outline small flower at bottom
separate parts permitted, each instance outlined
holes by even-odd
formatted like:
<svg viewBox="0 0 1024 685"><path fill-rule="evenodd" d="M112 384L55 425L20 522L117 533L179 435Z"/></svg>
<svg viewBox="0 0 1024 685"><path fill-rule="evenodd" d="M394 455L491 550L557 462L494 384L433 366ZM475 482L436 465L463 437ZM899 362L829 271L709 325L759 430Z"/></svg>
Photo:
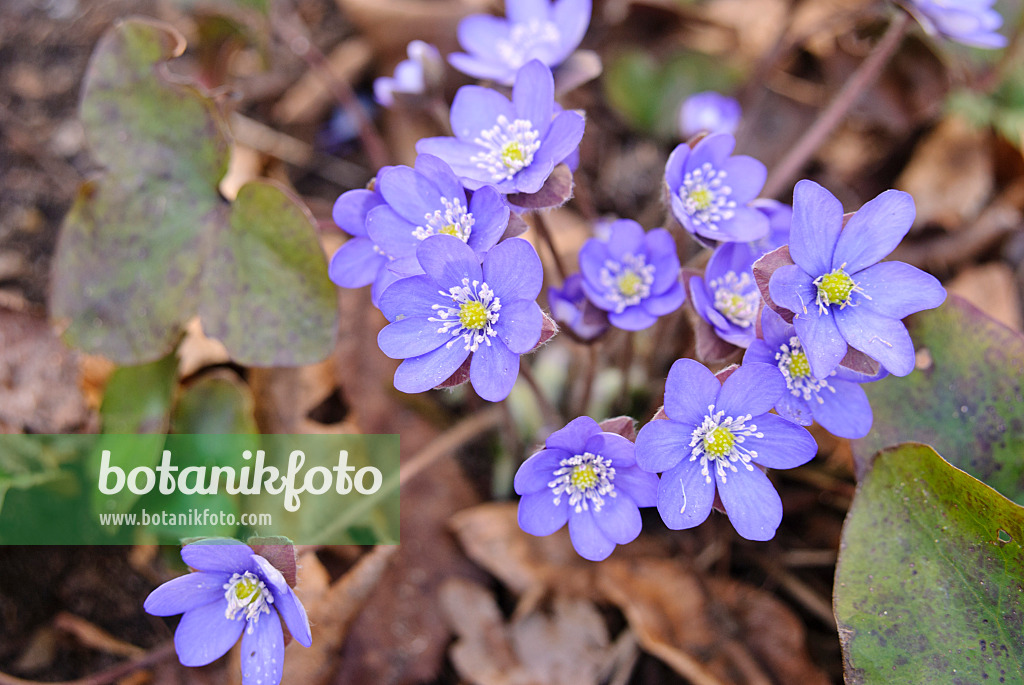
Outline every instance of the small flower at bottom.
<svg viewBox="0 0 1024 685"><path fill-rule="evenodd" d="M416 393L435 388L447 380L472 356L469 365L470 382L481 398L497 402L508 396L518 376L520 355L529 352L539 343L544 319L536 300L542 285L543 276L541 262L534 248L521 238L504 240L485 254L482 265L473 249L457 237L442 234L431 236L422 241L416 253L424 274L401 279L385 290L380 302L380 310L390 322L378 335L378 343L382 351L391 358L404 360L395 373L395 387L402 392Z"/></svg>
<svg viewBox="0 0 1024 685"><path fill-rule="evenodd" d="M516 492L521 495L518 517L520 527L527 533L540 536L551 535L568 522L571 541L577 552L587 560L598 561L608 558L617 544L626 544L638 537L642 526L639 507L655 506L657 499L658 477L637 468L633 443L620 435L602 431L598 423L589 417L579 417L548 437L544 449L527 459L516 474L514 485Z"/></svg>
<svg viewBox="0 0 1024 685"><path fill-rule="evenodd" d="M242 637L242 685L277 685L282 679L284 652L283 620L293 638L305 647L311 646L312 638L306 612L280 572L264 558L254 553L249 546L234 540L213 538L184 546L180 554L185 563L197 571L169 581L154 590L144 602L144 611L156 616L183 614L175 633L175 648L181 663L186 666L203 666L221 657Z"/></svg>
<svg viewBox="0 0 1024 685"><path fill-rule="evenodd" d="M668 420L653 420L641 429L636 440L637 465L645 471L662 473L658 491L658 509L667 527L678 530L693 527L708 518L717 493L731 522L739 535L751 540L771 540L782 518L782 502L762 468L791 468L805 463L816 455L816 443L807 430L769 412L786 390L785 380L776 366L760 363L743 364L722 383L703 365L687 358L674 363L666 380L664 412Z"/></svg>

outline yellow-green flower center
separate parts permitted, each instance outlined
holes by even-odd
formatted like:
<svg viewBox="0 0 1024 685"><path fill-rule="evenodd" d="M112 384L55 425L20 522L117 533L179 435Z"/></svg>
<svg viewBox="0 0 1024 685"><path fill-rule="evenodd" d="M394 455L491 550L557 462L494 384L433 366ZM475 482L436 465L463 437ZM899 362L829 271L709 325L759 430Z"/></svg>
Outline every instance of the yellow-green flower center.
<svg viewBox="0 0 1024 685"><path fill-rule="evenodd" d="M478 330L484 328L488 323L488 309L483 303L477 300L471 300L460 304L459 321L463 328L467 329Z"/></svg>
<svg viewBox="0 0 1024 685"><path fill-rule="evenodd" d="M632 270L627 270L617 279L617 287L619 291L623 296L630 297L637 295L643 283L643 279Z"/></svg>
<svg viewBox="0 0 1024 685"><path fill-rule="evenodd" d="M448 235L452 236L459 237L459 228L454 224L450 223L439 229L438 232L439 234Z"/></svg>
<svg viewBox="0 0 1024 685"><path fill-rule="evenodd" d="M841 267L821 276L815 281L819 302L826 305L837 304L844 307L849 301L851 292L855 289L856 285L852 279Z"/></svg>
<svg viewBox="0 0 1024 685"><path fill-rule="evenodd" d="M258 586L254 579L244 578L235 585L234 592L236 597L242 605L247 605L255 598L255 594L258 589Z"/></svg>
<svg viewBox="0 0 1024 685"><path fill-rule="evenodd" d="M722 426L717 426L704 436L704 451L709 455L715 457L722 457L730 453L735 443L735 436L730 430Z"/></svg>
<svg viewBox="0 0 1024 685"><path fill-rule="evenodd" d="M688 197L694 208L699 211L708 210L711 206L713 197L709 189L700 187L691 191Z"/></svg>
<svg viewBox="0 0 1024 685"><path fill-rule="evenodd" d="M805 378L810 376L810 369L808 360L806 354L801 350L793 352L790 357L788 370L790 375L793 379Z"/></svg>
<svg viewBox="0 0 1024 685"><path fill-rule="evenodd" d="M570 481L573 486L580 490L586 490L597 485L599 478L592 465L588 463L579 465L574 468L570 477Z"/></svg>
<svg viewBox="0 0 1024 685"><path fill-rule="evenodd" d="M519 169L526 165L526 155L523 144L516 140L505 142L501 149L501 158L506 167L510 169Z"/></svg>

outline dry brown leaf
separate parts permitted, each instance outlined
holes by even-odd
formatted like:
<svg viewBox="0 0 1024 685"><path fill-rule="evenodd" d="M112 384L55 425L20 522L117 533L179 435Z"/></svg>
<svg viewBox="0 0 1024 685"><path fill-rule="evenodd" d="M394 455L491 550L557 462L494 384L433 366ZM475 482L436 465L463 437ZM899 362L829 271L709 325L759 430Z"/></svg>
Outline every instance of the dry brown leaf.
<svg viewBox="0 0 1024 685"><path fill-rule="evenodd" d="M46 319L28 313L0 310L0 386L3 390L3 400L0 404L0 422L17 431L28 430L39 433L61 433L72 432L87 421L88 413L84 399L79 389L79 372L76 354L67 348L54 333Z"/></svg>
<svg viewBox="0 0 1024 685"><path fill-rule="evenodd" d="M348 19L352 21L370 41L376 53L385 54L404 51L409 41L417 39L436 45L445 54L457 48L456 29L461 18L469 14L485 12L490 4L487 0L439 0L432 2L423 2L416 0L336 0L337 4Z"/></svg>
<svg viewBox="0 0 1024 685"><path fill-rule="evenodd" d="M321 121L335 102L335 98L323 75L311 70L305 73L302 78L284 93L272 110L272 117L281 124L311 123ZM327 62L325 68L341 82L351 84L358 81L372 58L372 50L368 41L360 38L349 38L336 47L326 58Z"/></svg>
<svg viewBox="0 0 1024 685"><path fill-rule="evenodd" d="M1021 302L1016 280L1012 269L1003 262L994 262L967 268L947 285L948 292L962 296L985 313L1005 325L1018 331L1022 330Z"/></svg>
<svg viewBox="0 0 1024 685"><path fill-rule="evenodd" d="M492 593L478 584L463 580L454 580L446 583L441 592L441 605L447 619L458 639L450 648L450 656L461 677L476 685L544 685L552 682L561 685L597 685L602 666L610 657L607 629L600 614L591 602L559 595L553 600L550 614L533 612L507 625Z"/></svg>
<svg viewBox="0 0 1024 685"><path fill-rule="evenodd" d="M913 195L917 210L916 225L936 223L951 231L962 227L976 217L993 191L993 163L986 135L958 117L951 116L942 121L915 149L912 159L896 182L897 187Z"/></svg>
<svg viewBox="0 0 1024 685"><path fill-rule="evenodd" d="M220 341L207 337L203 331L199 316L193 318L187 323L185 335L177 350L179 359L178 372L179 377L185 378L206 367L225 363L230 361L230 356L224 346Z"/></svg>

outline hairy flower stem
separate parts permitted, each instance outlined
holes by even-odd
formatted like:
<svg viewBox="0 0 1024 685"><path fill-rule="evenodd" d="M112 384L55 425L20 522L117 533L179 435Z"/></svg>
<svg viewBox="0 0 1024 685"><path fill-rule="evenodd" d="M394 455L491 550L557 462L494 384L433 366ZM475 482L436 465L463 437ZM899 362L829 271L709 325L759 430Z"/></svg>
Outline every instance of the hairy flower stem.
<svg viewBox="0 0 1024 685"><path fill-rule="evenodd" d="M532 213L533 224L538 234L548 247L557 271L559 275L560 282L564 282L567 277L567 272L555 246L548 228L539 210Z"/></svg>
<svg viewBox="0 0 1024 685"><path fill-rule="evenodd" d="M553 405L544 393L541 387L533 374L532 370L528 364L522 363L520 369L520 374L527 383L537 402L538 407L546 424L553 426L563 425L565 421L558 409Z"/></svg>
<svg viewBox="0 0 1024 685"><path fill-rule="evenodd" d="M578 390L574 404L572 415L578 416L587 415L593 388L594 381L597 369L598 359L598 343L585 345L585 366L584 371L579 377Z"/></svg>
<svg viewBox="0 0 1024 685"><path fill-rule="evenodd" d="M762 197L774 198L803 167L828 136L841 121L869 87L873 84L896 51L913 20L909 14L900 11L878 43L857 70L815 122L791 148L787 154L772 170L761 193Z"/></svg>

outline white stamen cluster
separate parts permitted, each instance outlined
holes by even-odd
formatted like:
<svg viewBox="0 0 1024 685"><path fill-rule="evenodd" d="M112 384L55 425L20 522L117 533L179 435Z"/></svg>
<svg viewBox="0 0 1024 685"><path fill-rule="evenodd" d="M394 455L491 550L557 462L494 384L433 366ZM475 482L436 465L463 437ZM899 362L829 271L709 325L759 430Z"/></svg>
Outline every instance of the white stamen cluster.
<svg viewBox="0 0 1024 685"><path fill-rule="evenodd" d="M692 432L690 444L693 450L689 461L700 461L702 474L710 484L711 478L708 462L714 460L717 479L723 483L727 482L727 471L737 472L737 463L741 464L749 471L753 471L754 467L750 462L758 457L757 452L742 446L747 438L763 438L765 434L758 432L756 425L747 423L753 417L749 414L736 417L726 417L724 410L714 412L714 405L709 405L708 412L702 424Z"/></svg>
<svg viewBox="0 0 1024 685"><path fill-rule="evenodd" d="M539 56L540 49L547 48L556 48L560 43L561 35L557 25L553 22L532 18L529 22L512 24L508 39L498 40L496 47L498 55L505 64L514 69L520 68L529 60Z"/></svg>
<svg viewBox="0 0 1024 685"><path fill-rule="evenodd" d="M608 259L599 273L600 284L605 288L605 296L615 304L615 313L622 313L626 307L638 304L650 294L655 272L655 266L646 263L646 256L642 254L638 255L627 254L618 261Z"/></svg>
<svg viewBox="0 0 1024 685"><path fill-rule="evenodd" d="M251 633L261 614L270 614L270 605L275 600L264 582L254 574L248 571L243 574L234 573L227 583L222 586L225 590L225 597L227 604L225 611L225 617L230 620L234 620L239 613L244 611L247 624L247 632Z"/></svg>
<svg viewBox="0 0 1024 685"><path fill-rule="evenodd" d="M547 484L554 495L554 504L559 506L563 494L568 495L568 504L578 513L592 508L595 513L599 512L604 504L605 496L616 497L615 488L612 482L616 472L610 460L589 452L560 460L558 469L552 474L556 477Z"/></svg>
<svg viewBox="0 0 1024 685"><path fill-rule="evenodd" d="M445 346L450 349L461 338L465 345L465 349L474 353L481 343L491 346L491 338L497 335L494 325L498 320L501 307L500 298L496 297L492 289L484 282L463 278L460 286L454 286L447 291L437 291L442 295L450 298L455 306L437 304L431 305L437 316L428 318L428 321L441 324L436 332L449 334L453 337Z"/></svg>
<svg viewBox="0 0 1024 685"><path fill-rule="evenodd" d="M825 389L835 394L835 389L824 379L819 379L811 375L806 356L798 337L792 336L787 343L782 344L775 356L778 366L786 381L787 387L792 395L808 401L813 397L820 405L825 401L820 397L819 392Z"/></svg>
<svg viewBox="0 0 1024 685"><path fill-rule="evenodd" d="M459 198L450 199L442 197L441 201L443 208L425 215L426 225L417 226L412 235L419 240L438 234L452 235L467 243L476 220Z"/></svg>
<svg viewBox="0 0 1024 685"><path fill-rule="evenodd" d="M723 276L713 280L708 284L714 295L714 307L732 323L742 328L748 328L754 324L761 299L761 296L750 273L744 272L738 275L733 271L729 271Z"/></svg>
<svg viewBox="0 0 1024 685"><path fill-rule="evenodd" d="M539 139L540 135L529 120L519 119L510 122L506 116L500 115L495 126L490 129L482 131L473 142L483 147L484 151L474 154L470 159L477 167L488 172L494 182L501 182L512 178L518 172L532 163L535 154L541 144Z"/></svg>
<svg viewBox="0 0 1024 685"><path fill-rule="evenodd" d="M731 186L725 185L726 172L714 169L711 163L706 162L698 168L686 173L679 191L680 198L688 215L711 230L718 231L718 221L730 220L735 215L736 202L728 199L732 192Z"/></svg>

